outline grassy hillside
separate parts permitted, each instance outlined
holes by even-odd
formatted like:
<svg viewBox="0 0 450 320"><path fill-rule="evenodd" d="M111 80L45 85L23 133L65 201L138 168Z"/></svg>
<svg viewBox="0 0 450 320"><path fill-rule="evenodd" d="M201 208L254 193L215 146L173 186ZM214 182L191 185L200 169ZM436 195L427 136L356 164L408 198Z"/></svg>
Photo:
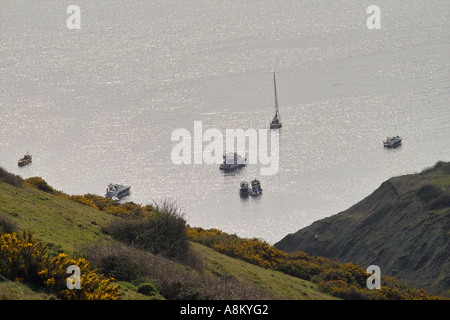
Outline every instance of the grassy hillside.
<svg viewBox="0 0 450 320"><path fill-rule="evenodd" d="M169 202L147 206L131 203L118 204L110 199L94 195L72 196L56 191L42 179L37 177L24 180L0 169L0 299L124 299L213 300L288 299L293 300L316 299L438 299L423 290L417 290L403 284L392 278L383 278L382 290L369 290L365 285L369 275L364 268L352 263L341 264L333 260L309 255L303 252L286 253L260 239L244 239L215 229L205 230L201 228L189 227L176 206ZM66 268L74 264L82 268L83 290L68 290L66 286Z"/></svg>
<svg viewBox="0 0 450 320"><path fill-rule="evenodd" d="M48 248L56 252L57 250L73 253L75 249L85 246L85 245L99 241L110 241L110 238L104 235L100 230L101 226L112 220L113 216L102 211L96 210L88 206L54 195L39 190L25 185L21 188L16 187L0 181L0 215L7 216L12 222L16 223L21 230L29 230L33 232L36 238L42 240L47 244Z"/></svg>
<svg viewBox="0 0 450 320"><path fill-rule="evenodd" d="M205 246L195 243L194 246L195 250L200 253L203 258L208 271L221 278L231 277L236 279L240 282L259 286L279 299L300 300L309 300L338 299L318 291L318 286L312 282L303 280L286 274L281 272L263 268L248 263L244 261L227 256Z"/></svg>
<svg viewBox="0 0 450 320"><path fill-rule="evenodd" d="M167 299L190 298L235 299L336 299L329 295L318 291L316 284L276 271L263 268L219 253L200 244L191 243L192 254L194 258L187 262L182 262L124 245L103 232L101 229L116 219L113 215L69 199L58 194L52 194L24 184L20 187L0 181L0 226L0 235L4 226L12 227L18 232L22 230L30 230L36 239L43 241L52 256L62 251L73 256L84 256L102 272L109 272L119 280L121 299ZM0 299L47 299L55 296L43 290L15 282L0 280ZM143 289L151 287L151 295Z"/></svg>
<svg viewBox="0 0 450 320"><path fill-rule="evenodd" d="M342 262L353 262L363 265L377 264L381 269L382 273L393 276L414 286L424 288L432 292L440 294L450 290L450 202L450 163L438 162L434 167L424 170L420 173L394 177L383 183L375 192L347 210L335 215L316 222L305 228L287 236L274 246L280 249L290 252L301 250L311 254L337 259Z"/></svg>

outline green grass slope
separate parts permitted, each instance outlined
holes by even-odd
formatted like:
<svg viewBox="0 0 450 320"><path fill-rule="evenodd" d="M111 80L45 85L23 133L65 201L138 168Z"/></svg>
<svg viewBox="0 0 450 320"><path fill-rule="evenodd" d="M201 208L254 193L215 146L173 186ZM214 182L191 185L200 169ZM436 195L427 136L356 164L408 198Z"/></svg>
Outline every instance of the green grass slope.
<svg viewBox="0 0 450 320"><path fill-rule="evenodd" d="M31 231L35 238L44 242L50 253L64 252L70 254L81 255L88 246L105 245L97 252L91 252L92 258L105 256L110 249L110 256L131 263L135 260L140 264L140 277L120 282L121 299L154 299L179 297L181 293L173 291L184 286L185 298L188 291L195 291L193 297L198 296L198 292L202 292L203 296L207 296L210 289L212 298L255 299L263 298L272 299L336 299L330 295L319 292L315 284L280 272L265 269L240 260L229 257L197 243L190 243L199 263L199 268L188 266L182 263L135 249L127 248L102 232L102 227L112 221L115 217L105 212L60 196L45 192L26 185L19 187L0 181L0 217L14 224L17 229ZM32 299L41 300L55 297L32 289L25 285L0 278L0 299ZM141 285L147 282L158 284L162 294L147 295L138 292Z"/></svg>
<svg viewBox="0 0 450 320"><path fill-rule="evenodd" d="M194 243L194 250L199 253L203 258L208 271L221 278L231 277L242 283L257 285L280 299L295 300L322 300L337 299L326 294L319 292L316 284L286 274L278 271L262 268L244 261L227 256L200 244Z"/></svg>
<svg viewBox="0 0 450 320"><path fill-rule="evenodd" d="M94 243L100 241L109 241L110 239L101 232L101 226L112 220L112 216L106 213L67 199L41 191L35 188L24 185L23 187L19 188L0 181L0 215L6 216L12 221L22 230L31 230L37 239L44 241L49 249L56 251L60 250L69 253L90 243Z"/></svg>

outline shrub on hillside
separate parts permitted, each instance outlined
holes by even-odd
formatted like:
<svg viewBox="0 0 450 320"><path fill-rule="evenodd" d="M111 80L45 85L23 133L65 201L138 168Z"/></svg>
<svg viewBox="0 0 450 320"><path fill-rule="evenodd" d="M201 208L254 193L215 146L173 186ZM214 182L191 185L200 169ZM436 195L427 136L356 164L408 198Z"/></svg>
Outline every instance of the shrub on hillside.
<svg viewBox="0 0 450 320"><path fill-rule="evenodd" d="M118 218L103 228L104 232L110 235L115 239L124 243L138 248L143 249L155 254L160 254L172 258L187 259L190 253L189 241L186 232L187 226L182 214L174 204L165 201L162 206L157 206L152 214L143 217L133 218Z"/></svg>
<svg viewBox="0 0 450 320"><path fill-rule="evenodd" d="M332 280L328 281L321 281L318 285L320 290L336 297L337 297L349 300L364 300L369 299L364 291L364 290L354 285L350 285L343 280Z"/></svg>
<svg viewBox="0 0 450 320"><path fill-rule="evenodd" d="M389 300L440 300L441 298L433 295L425 291L425 290L413 288L403 283L392 277L385 276L381 278L381 290L371 290L371 296L378 299Z"/></svg>
<svg viewBox="0 0 450 320"><path fill-rule="evenodd" d="M36 188L40 190L48 193L55 194L58 192L50 186L43 178L39 177L30 177L32 178L28 178L23 182L28 185Z"/></svg>
<svg viewBox="0 0 450 320"><path fill-rule="evenodd" d="M11 280L15 280L38 285L42 284L42 280L39 274L42 270L48 269L49 265L49 259L45 245L42 241L37 241L32 237L31 233L24 232L20 234L12 233L5 233L0 235L0 274Z"/></svg>
<svg viewBox="0 0 450 320"><path fill-rule="evenodd" d="M301 260L285 260L279 265L278 270L287 274L306 280L310 281L313 277L321 273L323 269L321 266L313 262Z"/></svg>
<svg viewBox="0 0 450 320"><path fill-rule="evenodd" d="M142 217L150 215L153 213L153 207L150 205L142 206L138 204L132 202L122 203L117 203L104 207L102 210L113 215L120 217ZM96 204L98 203L94 202Z"/></svg>
<svg viewBox="0 0 450 320"><path fill-rule="evenodd" d="M221 278L213 277L208 273L186 272L185 268L177 268L169 267L164 270L160 268L155 275L155 278L153 282L157 288L159 293L166 299L171 300L260 300L275 299L278 298L262 287L247 283L240 282L233 277Z"/></svg>
<svg viewBox="0 0 450 320"><path fill-rule="evenodd" d="M0 215L0 234L5 233L12 233L17 231L18 229L17 224L9 219L8 217L4 215Z"/></svg>
<svg viewBox="0 0 450 320"><path fill-rule="evenodd" d="M22 187L23 183L23 179L20 176L10 173L1 167L0 168L0 181L2 181L11 185L18 187Z"/></svg>
<svg viewBox="0 0 450 320"><path fill-rule="evenodd" d="M94 207L100 210L104 210L106 208L110 206L116 206L120 205L119 203L110 198L105 197L92 194L86 194L83 196L79 196L77 197L83 198L88 201L87 202Z"/></svg>
<svg viewBox="0 0 450 320"><path fill-rule="evenodd" d="M246 239L240 238L235 235L230 235L215 229L205 230L201 228L189 228L187 232L190 239L207 246L232 257L238 258L265 268L276 269L280 263L284 261L287 256L288 255L283 252L270 245L264 241L256 238Z"/></svg>
<svg viewBox="0 0 450 320"><path fill-rule="evenodd" d="M158 294L158 292L155 286L151 283L143 283L139 284L136 290L136 292L149 296L151 295Z"/></svg>
<svg viewBox="0 0 450 320"><path fill-rule="evenodd" d="M227 241L215 244L213 248L220 252L233 257L239 258L245 261L255 264L264 268L276 269L280 263L284 260L286 254L270 245L267 243L256 238L246 239L240 239L236 237Z"/></svg>
<svg viewBox="0 0 450 320"><path fill-rule="evenodd" d="M219 277L213 276L208 272L203 272L203 269L194 268L184 262L180 264L160 255L154 255L134 247L116 243L114 244L97 244L84 249L82 254L87 257L94 267L107 276L112 276L118 280L124 280L132 283L138 288L143 283L151 283L159 294L152 295L155 298L161 298L160 295L166 299L174 300L187 299L264 299L275 298L263 289L252 284L244 284L231 277Z"/></svg>
<svg viewBox="0 0 450 320"><path fill-rule="evenodd" d="M120 281L130 281L136 279L145 277L151 274L153 269L153 266L158 263L155 258L133 247L118 243L113 245L109 244L97 244L86 247L83 251L85 256L101 273L114 278Z"/></svg>
<svg viewBox="0 0 450 320"><path fill-rule="evenodd" d="M153 212L153 208L151 205L147 205L143 206L132 202L122 203L117 202L109 198L104 197L91 194L84 195L74 195L67 197L70 199L77 202L106 212L119 217L142 217L150 214Z"/></svg>
<svg viewBox="0 0 450 320"><path fill-rule="evenodd" d="M83 258L70 258L67 254L61 253L51 260L51 269L41 271L40 275L47 278L45 281L48 287L57 293L58 298L66 300L117 300L119 297L118 285L113 285L112 283L115 279L111 278L107 278L100 274L97 274L96 270L91 267L90 262ZM72 265L79 266L81 275L80 279L81 289L76 290L68 288L66 283L68 277L67 268Z"/></svg>
<svg viewBox="0 0 450 320"><path fill-rule="evenodd" d="M48 254L46 246L42 241L36 241L30 232L24 232L20 234L12 233L5 233L0 235L0 274L8 279L25 283L30 284L38 288L46 289L55 294L61 299L117 299L119 295L118 290L118 286L111 286L113 279L105 277L96 273L90 266L89 262L83 258L75 259L70 259L66 254L62 253L52 259ZM66 272L69 265L76 265L80 267L81 271L81 280L82 288L79 290L69 290L66 285L66 281L69 276Z"/></svg>
<svg viewBox="0 0 450 320"><path fill-rule="evenodd" d="M70 200L86 205L87 205L94 208L95 209L99 209L92 200L84 196L78 195L72 195L71 197L70 195Z"/></svg>
<svg viewBox="0 0 450 320"><path fill-rule="evenodd" d="M258 245L254 245L259 239L243 239L233 235L229 235L216 229L205 230L201 228L190 228L188 232L190 239L210 247L220 252L252 263L264 267L278 270L287 274L317 283L320 290L331 295L347 299L369 299L373 300L384 299L436 299L438 298L424 291L410 288L391 278L383 277L381 290L368 290L366 282L369 276L365 269L358 265L351 263L340 264L335 260L319 257L311 256L303 252L297 252L286 254L281 251L271 250L271 246L262 242Z"/></svg>

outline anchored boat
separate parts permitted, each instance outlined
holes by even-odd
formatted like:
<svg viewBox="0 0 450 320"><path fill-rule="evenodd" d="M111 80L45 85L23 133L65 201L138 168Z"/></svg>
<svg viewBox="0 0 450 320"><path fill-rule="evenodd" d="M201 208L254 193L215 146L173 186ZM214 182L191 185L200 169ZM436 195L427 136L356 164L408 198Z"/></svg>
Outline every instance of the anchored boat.
<svg viewBox="0 0 450 320"><path fill-rule="evenodd" d="M392 137L387 137L386 140L383 141L384 146L387 147L395 147L401 144L402 139L399 135Z"/></svg>
<svg viewBox="0 0 450 320"><path fill-rule="evenodd" d="M275 104L275 114L271 122L270 123L270 129L277 129L282 127L282 124L279 112L279 109L277 95L276 82L275 73L273 74L274 80L274 86Z"/></svg>
<svg viewBox="0 0 450 320"><path fill-rule="evenodd" d="M239 192L241 196L248 196L250 194L251 190L247 181L243 181L240 183Z"/></svg>
<svg viewBox="0 0 450 320"><path fill-rule="evenodd" d="M28 152L27 150L27 152L24 156L23 158L19 159L18 164L18 166L24 166L30 164L32 161L32 157Z"/></svg>
<svg viewBox="0 0 450 320"><path fill-rule="evenodd" d="M127 186L119 184L114 184L110 183L107 188L106 191L106 197L117 201L126 196L129 195L131 186Z"/></svg>
<svg viewBox="0 0 450 320"><path fill-rule="evenodd" d="M262 194L262 190L261 185L259 180L255 179L251 182L252 189L251 187L251 190L250 195L253 196L257 196Z"/></svg>
<svg viewBox="0 0 450 320"><path fill-rule="evenodd" d="M223 156L224 161L223 162L220 166L220 170L229 171L231 171L242 167L246 165L247 163L247 158L239 155L235 152L236 153L228 153Z"/></svg>

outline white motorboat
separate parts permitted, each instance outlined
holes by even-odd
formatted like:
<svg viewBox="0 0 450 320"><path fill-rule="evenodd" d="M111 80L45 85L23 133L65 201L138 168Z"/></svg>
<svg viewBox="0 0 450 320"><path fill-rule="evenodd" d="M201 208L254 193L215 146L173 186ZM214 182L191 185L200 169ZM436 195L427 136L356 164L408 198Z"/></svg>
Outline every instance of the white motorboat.
<svg viewBox="0 0 450 320"><path fill-rule="evenodd" d="M223 162L220 166L220 170L229 171L237 169L242 167L246 165L247 163L247 158L239 155L235 152L236 153L228 153L223 156L224 161Z"/></svg>
<svg viewBox="0 0 450 320"><path fill-rule="evenodd" d="M116 184L110 183L107 188L106 191L106 197L117 201L126 196L129 195L131 186L127 186L119 184Z"/></svg>

